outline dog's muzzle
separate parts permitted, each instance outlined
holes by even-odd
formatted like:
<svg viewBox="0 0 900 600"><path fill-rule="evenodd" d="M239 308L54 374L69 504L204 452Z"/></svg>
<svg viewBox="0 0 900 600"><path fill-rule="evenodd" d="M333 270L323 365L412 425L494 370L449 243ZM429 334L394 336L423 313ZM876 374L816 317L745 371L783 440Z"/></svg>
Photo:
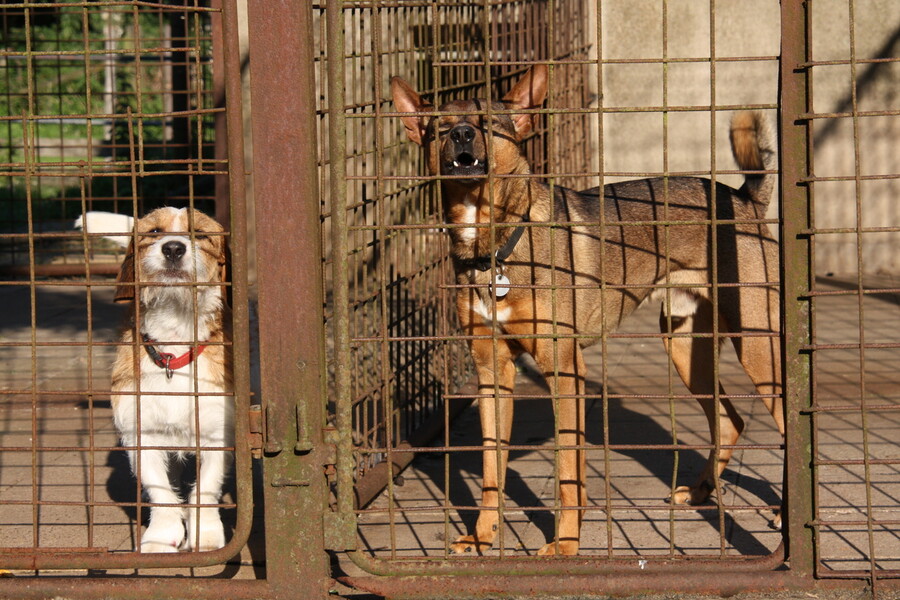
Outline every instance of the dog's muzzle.
<svg viewBox="0 0 900 600"><path fill-rule="evenodd" d="M476 149L477 130L471 124L461 124L452 128L449 133L449 139L446 143L442 171L444 175L467 176L472 179L456 180L462 182L473 182L484 177L487 173L487 163L483 148Z"/></svg>
<svg viewBox="0 0 900 600"><path fill-rule="evenodd" d="M185 243L177 240L170 240L162 244L160 251L163 259L160 265L160 274L171 280L186 281L191 279L191 274L189 270L189 265L185 263L185 257L187 253L187 247Z"/></svg>

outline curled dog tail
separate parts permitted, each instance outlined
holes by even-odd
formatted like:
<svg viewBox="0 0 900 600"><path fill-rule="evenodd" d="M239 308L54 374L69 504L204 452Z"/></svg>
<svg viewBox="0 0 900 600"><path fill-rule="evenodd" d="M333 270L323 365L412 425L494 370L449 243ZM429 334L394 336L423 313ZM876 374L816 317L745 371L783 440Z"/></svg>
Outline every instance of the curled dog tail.
<svg viewBox="0 0 900 600"><path fill-rule="evenodd" d="M90 233L104 233L103 237L112 241L123 248L127 247L132 239L131 234L133 230L134 220L131 216L113 213L97 211L90 211L77 218L74 224L74 228L83 229Z"/></svg>
<svg viewBox="0 0 900 600"><path fill-rule="evenodd" d="M743 111L735 114L731 121L730 136L732 151L739 168L743 170L773 170L777 169L776 147L773 133L764 115L758 111ZM769 205L774 189L776 180L776 174L747 174L742 190L746 192L754 202Z"/></svg>

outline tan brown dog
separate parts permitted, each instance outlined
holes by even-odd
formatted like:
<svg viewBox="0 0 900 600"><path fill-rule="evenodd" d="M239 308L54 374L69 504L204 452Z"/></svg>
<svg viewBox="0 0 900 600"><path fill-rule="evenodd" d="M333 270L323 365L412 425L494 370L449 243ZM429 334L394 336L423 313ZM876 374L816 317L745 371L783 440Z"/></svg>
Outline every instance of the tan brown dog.
<svg viewBox="0 0 900 600"><path fill-rule="evenodd" d="M773 174L749 174L741 190L693 177L654 178L611 184L583 192L545 185L525 176L531 172L518 144L532 127L533 115L523 111L540 107L547 92L548 68L539 64L526 73L500 102L458 100L442 105L434 117L435 109L400 78L391 79L393 100L410 139L423 147L431 173L440 176L458 286L457 309L476 367L481 397L479 406L484 442L482 503L485 508L497 507L505 476L507 451L495 447L509 444L513 412L514 358L524 351L532 355L549 383L556 405L560 450L558 455L560 515L556 539L543 547L538 554L578 554L582 507L586 507L584 439L585 420L583 348L612 330L644 300L663 299L660 322L668 352L680 376L704 408L713 440L718 427L720 450L711 450L705 469L694 486L677 488L671 500L676 503L701 503L710 496L744 425L728 398L715 401L714 357L723 338L713 339L714 318L721 333L752 335L731 337L740 360L783 434L779 329L778 250L767 226L761 223L774 188ZM732 124L732 148L742 170L773 170L776 161L772 141L762 115L739 112ZM451 547L457 553L490 548L499 525L498 510L481 510L473 533L459 538ZM718 222L714 239L709 222L713 215ZM550 229L545 223L566 224Z"/></svg>

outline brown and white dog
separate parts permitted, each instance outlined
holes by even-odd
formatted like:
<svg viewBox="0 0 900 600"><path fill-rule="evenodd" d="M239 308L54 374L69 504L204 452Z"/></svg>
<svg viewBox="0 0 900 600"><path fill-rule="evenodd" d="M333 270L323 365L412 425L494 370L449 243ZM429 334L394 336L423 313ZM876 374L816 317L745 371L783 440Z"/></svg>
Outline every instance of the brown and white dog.
<svg viewBox="0 0 900 600"><path fill-rule="evenodd" d="M140 538L140 552L169 552L218 549L226 544L224 530L217 505L221 497L223 483L231 466L234 441L234 416L229 314L223 291L228 250L221 225L200 211L167 207L154 210L134 223L132 217L91 211L75 223L90 233L100 233L128 249L117 282L116 301L132 301L132 325L123 333L113 368L111 389L114 420L133 469L151 503L149 526ZM199 450L198 474L185 505L179 494L181 469L186 458ZM135 332L142 338L135 343Z"/></svg>
<svg viewBox="0 0 900 600"><path fill-rule="evenodd" d="M581 518L585 504L585 364L581 350L614 329L641 303L662 299L661 325L666 349L685 384L698 399L706 415L713 445L705 468L694 485L675 488L670 499L674 503L704 503L714 490L745 425L728 397L715 398L721 390L714 371L715 355L724 339L712 333L730 334L740 360L783 436L784 432L781 377L778 246L763 220L774 188L775 147L764 118L758 113L739 113L732 123L731 138L735 157L741 169L769 172L748 174L740 190L699 178L675 177L634 180L578 192L558 186L551 188L533 178L519 144L532 127L533 116L529 111L540 107L548 90L548 68L538 64L526 73L500 102L466 97L435 108L399 77L391 80L392 99L409 138L422 147L430 173L441 176L442 196L458 288L456 303L462 330L468 337L478 377L480 417L484 442L482 503L475 529L451 545L453 552L481 552L491 547L500 526L498 504L503 488L513 416L514 359L525 351L534 357L554 393L560 449L558 453L560 516L556 535L538 554L575 554L579 551Z"/></svg>

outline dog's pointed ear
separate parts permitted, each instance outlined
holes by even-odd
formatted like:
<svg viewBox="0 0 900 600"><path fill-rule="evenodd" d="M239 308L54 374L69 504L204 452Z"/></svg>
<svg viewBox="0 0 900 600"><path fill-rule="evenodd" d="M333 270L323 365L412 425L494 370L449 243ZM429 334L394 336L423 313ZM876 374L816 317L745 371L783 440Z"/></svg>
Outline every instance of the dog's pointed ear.
<svg viewBox="0 0 900 600"><path fill-rule="evenodd" d="M407 113L423 112L434 109L431 104L422 100L418 93L403 79L395 76L391 80L390 85L394 105L398 112ZM427 118L413 114L400 117L409 139L421 146L426 135Z"/></svg>
<svg viewBox="0 0 900 600"><path fill-rule="evenodd" d="M134 241L132 240L129 244L127 251L116 280L116 286L114 302L126 302L135 300L135 289L133 284L135 280L134 251Z"/></svg>
<svg viewBox="0 0 900 600"><path fill-rule="evenodd" d="M548 83L548 69L546 65L536 64L524 74L510 91L503 97L503 101L509 109L515 110L539 108L546 98ZM513 114L512 117L517 134L520 138L530 131L534 124L534 120L537 115L531 114Z"/></svg>

